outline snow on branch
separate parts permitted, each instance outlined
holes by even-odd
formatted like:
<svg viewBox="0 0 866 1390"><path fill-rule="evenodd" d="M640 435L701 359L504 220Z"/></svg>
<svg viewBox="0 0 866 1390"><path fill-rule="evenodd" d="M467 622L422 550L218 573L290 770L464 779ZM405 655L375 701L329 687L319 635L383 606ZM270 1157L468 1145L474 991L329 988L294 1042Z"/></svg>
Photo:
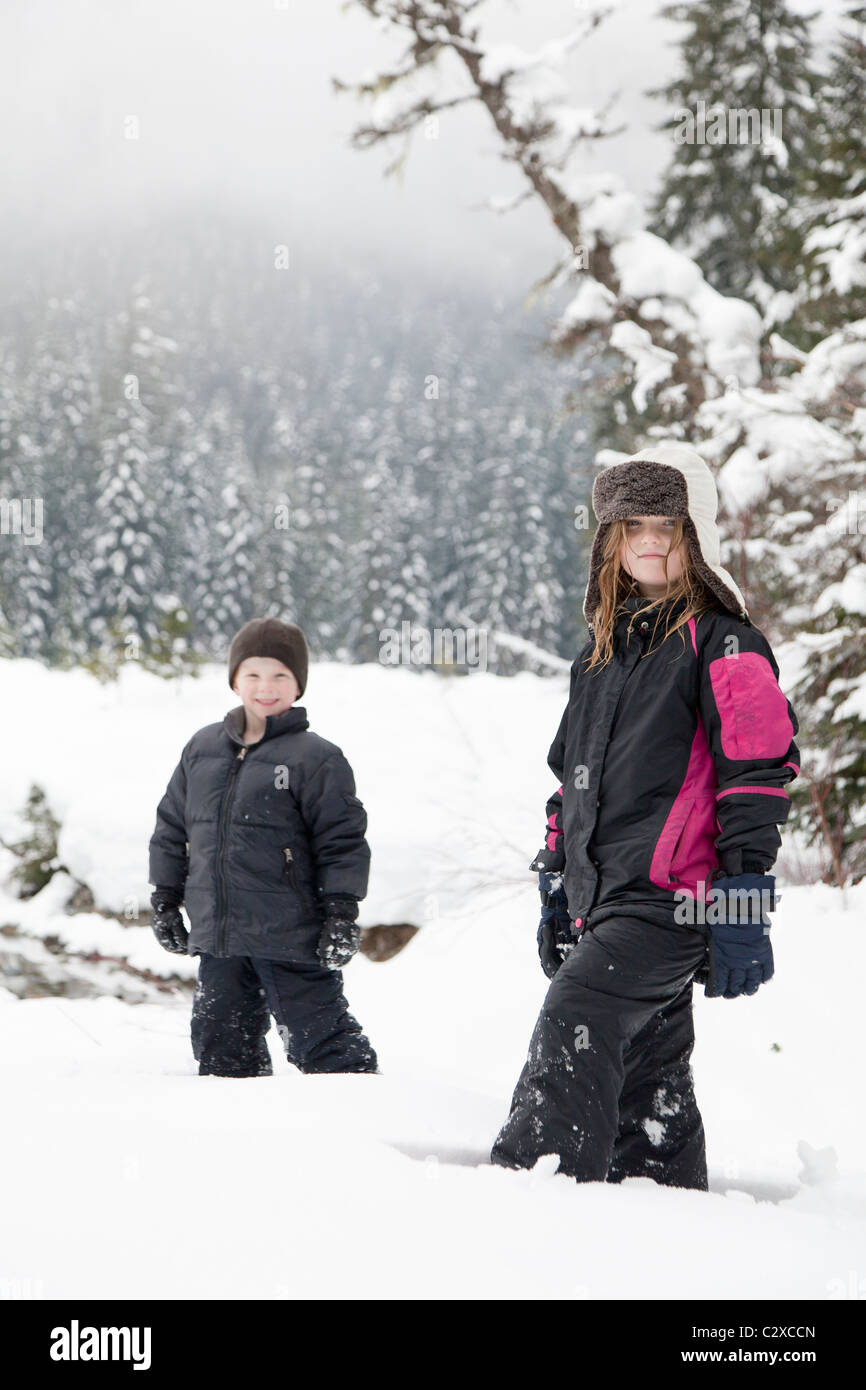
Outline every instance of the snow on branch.
<svg viewBox="0 0 866 1390"><path fill-rule="evenodd" d="M575 170L570 158L579 141L608 134L605 115L572 102L560 66L603 21L608 8L588 2L576 28L530 53L510 44L486 45L474 17L479 0L355 0L386 29L397 29L409 42L394 70L337 88L374 101L374 121L355 130L355 143L364 147L407 134L427 117L456 105L476 102L485 109L500 139L504 159L516 167L526 184L519 195L486 200L499 213L536 197L568 247L566 255L534 289L574 285L574 295L551 329L551 345L563 355L592 337L619 352L635 413L653 418L655 429L705 440L708 454L718 462L737 453L727 495L734 511L738 498L763 491L787 472L798 475L810 451L838 460L850 458L851 444L827 418L837 410L859 422L857 391L862 378L863 333L828 341L801 360L781 338L765 340L762 319L753 305L712 289L696 262L647 229L644 208L611 171L589 174ZM860 245L852 207L820 240L838 286L856 282ZM769 376L776 359L787 363L787 375Z"/></svg>
<svg viewBox="0 0 866 1390"><path fill-rule="evenodd" d="M746 385L759 380L760 321L754 309L740 301L724 299L709 287L695 263L646 230L643 211L635 197L611 174L575 176L568 163L579 141L614 133L606 126L606 114L572 103L559 67L608 15L608 6L587 5L577 27L530 53L512 45L485 46L471 16L477 5L448 0L355 0L380 21L411 36L409 46L394 69L356 84L337 83L338 88L374 101L374 122L358 126L352 139L361 148L404 135L433 114L473 100L486 109L502 141L506 157L526 179L526 192L513 198L492 200L486 204L501 212L534 196L541 200L571 253L540 285L576 282L576 294L551 332L553 343L562 352L571 351L587 334L601 331L622 354L633 379L633 403L643 413L653 397L674 416L721 391L724 378L734 373ZM422 96L412 89L420 78L425 83ZM447 51L451 69L436 61Z"/></svg>

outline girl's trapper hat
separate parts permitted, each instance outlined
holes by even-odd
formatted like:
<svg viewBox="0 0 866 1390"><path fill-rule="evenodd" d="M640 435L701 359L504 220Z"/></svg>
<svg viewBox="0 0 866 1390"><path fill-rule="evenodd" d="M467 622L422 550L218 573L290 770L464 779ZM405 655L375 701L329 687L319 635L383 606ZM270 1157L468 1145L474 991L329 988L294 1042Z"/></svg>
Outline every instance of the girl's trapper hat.
<svg viewBox="0 0 866 1390"><path fill-rule="evenodd" d="M720 538L717 524L718 496L715 481L707 464L693 448L679 441L664 441L644 449L632 457L607 467L595 477L592 493L592 506L599 524L591 549L588 580L584 603L584 615L591 628L600 601L599 578L605 544L611 523L638 515L682 517L693 568L726 609L740 617L749 617L742 593L730 575L720 564Z"/></svg>
<svg viewBox="0 0 866 1390"><path fill-rule="evenodd" d="M269 657L279 660L293 672L299 687L299 698L304 692L308 675L308 649L303 631L297 626L272 618L250 620L238 631L231 642L228 663L229 685L233 688L236 671L243 660L252 657Z"/></svg>

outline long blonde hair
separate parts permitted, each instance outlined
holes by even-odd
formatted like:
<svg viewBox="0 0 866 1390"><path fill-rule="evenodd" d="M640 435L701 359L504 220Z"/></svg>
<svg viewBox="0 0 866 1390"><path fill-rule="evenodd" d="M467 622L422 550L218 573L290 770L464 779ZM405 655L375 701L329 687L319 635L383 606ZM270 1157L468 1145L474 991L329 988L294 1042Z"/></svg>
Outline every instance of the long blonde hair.
<svg viewBox="0 0 866 1390"><path fill-rule="evenodd" d="M586 663L586 670L606 665L613 656L613 633L616 620L625 609L624 600L640 593L636 582L623 566L620 557L622 543L628 536L627 519L611 523L604 547L598 582L600 601L593 619L594 648ZM679 578L670 581L663 601L666 605L672 600L686 599L686 605L672 623L672 609L668 608L662 642L679 630L685 648L685 628L690 618L718 607L718 600L694 569L682 519L677 519L669 553L680 547L682 572ZM657 609L648 651L654 650L653 643L662 610L660 599L646 599L645 604L634 613L629 628L642 615ZM667 576L667 562L665 558L665 572Z"/></svg>

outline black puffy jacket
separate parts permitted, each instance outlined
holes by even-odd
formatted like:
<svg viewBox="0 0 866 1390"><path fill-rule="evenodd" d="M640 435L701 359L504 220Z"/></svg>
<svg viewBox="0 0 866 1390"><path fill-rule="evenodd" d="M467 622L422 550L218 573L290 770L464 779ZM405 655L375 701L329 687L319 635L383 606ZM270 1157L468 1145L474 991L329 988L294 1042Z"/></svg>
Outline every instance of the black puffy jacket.
<svg viewBox="0 0 866 1390"><path fill-rule="evenodd" d="M150 848L149 881L156 887L173 889L183 897L190 922L189 954L246 955L317 964L316 946L321 928L320 899L331 894L349 894L361 900L367 892L370 852L365 836L367 816L357 796L351 767L337 746L309 731L305 708L297 706L267 718L262 740L249 746L243 743L244 713L242 706L230 711L222 722L203 727L187 743L159 806Z"/></svg>
<svg viewBox="0 0 866 1390"><path fill-rule="evenodd" d="M635 630L627 631L637 609L647 602L638 595L625 599L625 611L615 621L613 658L607 666L584 670L594 644L589 640L573 663L568 704L548 756L548 765L562 784L547 803L547 840L531 867L562 873L570 917L580 930L628 907L653 921L668 922L679 903L678 894L707 901L715 868L736 876L747 869L765 872L773 866L780 843L779 825L787 819L790 804L784 786L799 774L798 719L778 685L778 668L767 640L750 620L720 609L706 612L664 641L664 611L654 638L655 611L640 619ZM663 605L678 614L684 602Z"/></svg>

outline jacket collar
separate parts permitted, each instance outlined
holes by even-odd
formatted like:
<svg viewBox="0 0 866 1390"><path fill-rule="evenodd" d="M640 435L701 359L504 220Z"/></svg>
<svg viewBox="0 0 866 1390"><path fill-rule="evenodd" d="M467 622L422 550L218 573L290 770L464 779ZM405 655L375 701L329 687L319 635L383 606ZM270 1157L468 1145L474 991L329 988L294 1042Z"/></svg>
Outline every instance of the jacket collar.
<svg viewBox="0 0 866 1390"><path fill-rule="evenodd" d="M675 600L661 598L655 602L651 608L647 608L641 618L640 623L646 622L651 630L655 629L657 639L664 633L668 615L675 618L687 608L688 599L681 597ZM640 594L630 595L623 600L620 611L614 622L614 632L625 638L630 625L634 622L635 614L647 604L648 600Z"/></svg>
<svg viewBox="0 0 866 1390"><path fill-rule="evenodd" d="M275 736L307 729L309 725L304 707L295 705L279 714L266 716L264 732L259 742L263 742ZM223 726L233 743L244 745L245 713L243 705L231 709L224 717Z"/></svg>
<svg viewBox="0 0 866 1390"><path fill-rule="evenodd" d="M676 600L665 599L655 600L652 609L647 609L648 617L652 617L657 609L664 611L669 609L676 614L684 609L687 603L687 598L681 597ZM641 594L632 594L625 598L622 605L632 614L636 612L650 601Z"/></svg>

